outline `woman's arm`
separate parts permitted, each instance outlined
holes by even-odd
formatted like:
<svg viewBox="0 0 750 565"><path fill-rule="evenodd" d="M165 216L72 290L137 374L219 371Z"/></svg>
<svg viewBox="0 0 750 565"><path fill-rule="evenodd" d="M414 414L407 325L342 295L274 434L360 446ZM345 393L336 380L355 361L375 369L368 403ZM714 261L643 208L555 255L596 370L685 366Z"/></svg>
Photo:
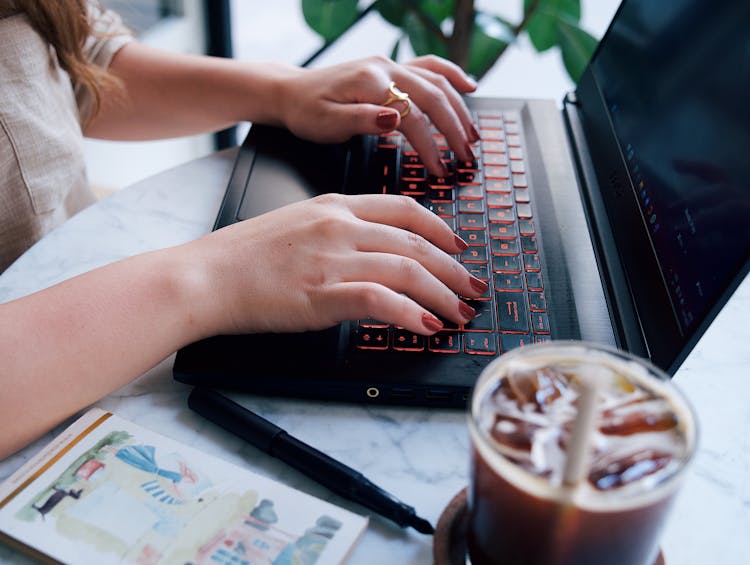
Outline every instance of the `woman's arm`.
<svg viewBox="0 0 750 565"><path fill-rule="evenodd" d="M275 63L258 63L174 53L132 42L124 46L115 56L109 70L123 82L123 92L105 95L100 112L84 128L87 136L109 139L130 140L155 139L215 131L244 120L287 127L302 137L321 142L343 141L358 133L379 133L396 129L402 130L422 156L431 172L441 174L442 168L424 116L428 117L443 133L459 159L472 159L470 144L479 139L469 113L459 94L474 90L476 86L455 64L433 56L423 57L401 66L383 57L372 57L322 69L306 69ZM411 110L403 119L399 114L401 106L383 106L391 81L411 96Z"/></svg>
<svg viewBox="0 0 750 565"><path fill-rule="evenodd" d="M443 221L407 197L376 195L351 196L327 195L288 206L253 219L229 226L187 244L125 259L0 306L0 459L15 451L72 414L137 377L185 344L218 333L299 331L326 328L342 320L373 317L427 336L439 330L442 324L433 314L460 324L473 317L473 310L456 296L477 297L487 289L486 284L474 278L450 256L465 248Z"/></svg>

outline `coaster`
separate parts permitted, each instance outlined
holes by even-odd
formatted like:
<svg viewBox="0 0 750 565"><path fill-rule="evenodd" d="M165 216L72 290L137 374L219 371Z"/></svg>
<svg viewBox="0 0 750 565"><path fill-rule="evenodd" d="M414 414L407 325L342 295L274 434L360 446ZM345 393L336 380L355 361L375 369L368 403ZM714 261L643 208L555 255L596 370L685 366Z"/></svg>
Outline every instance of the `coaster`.
<svg viewBox="0 0 750 565"><path fill-rule="evenodd" d="M434 565L465 565L469 564L467 549L466 538L468 527L467 489L465 487L450 501L439 518L433 539ZM660 551L654 565L666 565L661 551Z"/></svg>

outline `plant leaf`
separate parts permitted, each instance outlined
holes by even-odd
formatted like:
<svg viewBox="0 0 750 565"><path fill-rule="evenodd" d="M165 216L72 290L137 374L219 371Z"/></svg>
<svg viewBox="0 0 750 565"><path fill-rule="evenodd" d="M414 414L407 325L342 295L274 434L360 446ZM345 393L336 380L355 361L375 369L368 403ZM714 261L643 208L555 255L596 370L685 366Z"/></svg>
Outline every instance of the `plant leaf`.
<svg viewBox="0 0 750 565"><path fill-rule="evenodd" d="M302 7L303 15L309 27L319 34L327 42L334 40L351 27L359 13L357 0L302 0Z"/></svg>
<svg viewBox="0 0 750 565"><path fill-rule="evenodd" d="M577 24L566 19L560 19L558 24L559 36L559 42L565 67L572 80L577 83L586 67L598 43L597 39L578 26Z"/></svg>
<svg viewBox="0 0 750 565"><path fill-rule="evenodd" d="M447 47L446 43L425 25L416 14L409 12L404 19L404 28L409 38L410 43L416 55L421 56L421 55L434 54L447 59Z"/></svg>
<svg viewBox="0 0 750 565"><path fill-rule="evenodd" d="M398 56L400 47L401 39L402 38L398 38L394 44L394 45L390 54L390 59L394 61L398 61Z"/></svg>
<svg viewBox="0 0 750 565"><path fill-rule="evenodd" d="M397 27L403 27L404 23L404 18L406 14L406 8L401 0L376 0L375 7L384 19L391 24Z"/></svg>
<svg viewBox="0 0 750 565"><path fill-rule="evenodd" d="M432 18L432 19L438 26L444 20L448 18L452 18L454 14L455 4L455 0L421 0L415 3L420 10ZM403 1L399 3L403 6L404 2Z"/></svg>
<svg viewBox="0 0 750 565"><path fill-rule="evenodd" d="M470 41L468 67L466 71L477 79L481 79L494 64L507 47L515 38L512 29L501 19L485 13L477 12Z"/></svg>
<svg viewBox="0 0 750 565"><path fill-rule="evenodd" d="M577 23L580 19L580 0L524 0L524 14L533 9L533 13L529 16L525 28L534 47L538 52L542 52L558 44L558 19L562 17Z"/></svg>

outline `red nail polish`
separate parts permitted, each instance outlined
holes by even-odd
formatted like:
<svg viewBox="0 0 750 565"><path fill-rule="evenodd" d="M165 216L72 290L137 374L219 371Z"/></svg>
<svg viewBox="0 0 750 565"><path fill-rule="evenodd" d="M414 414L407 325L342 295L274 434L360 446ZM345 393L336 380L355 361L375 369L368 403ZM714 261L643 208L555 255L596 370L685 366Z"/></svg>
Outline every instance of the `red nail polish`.
<svg viewBox="0 0 750 565"><path fill-rule="evenodd" d="M461 238L457 235L454 235L454 240L455 244L460 250L461 251L465 251L469 247L467 243Z"/></svg>
<svg viewBox="0 0 750 565"><path fill-rule="evenodd" d="M485 282L475 277L470 277L470 284L474 290L478 292L483 294L487 291L489 287L488 283Z"/></svg>
<svg viewBox="0 0 750 565"><path fill-rule="evenodd" d="M386 111L382 111L377 115L376 120L376 124L380 129L389 131L395 129L397 122L398 118L398 114L396 112Z"/></svg>
<svg viewBox="0 0 750 565"><path fill-rule="evenodd" d="M442 330L444 326L442 322L434 316L428 313L422 313L422 322L425 327L431 332L436 332Z"/></svg>
<svg viewBox="0 0 750 565"><path fill-rule="evenodd" d="M473 124L470 127L469 136L470 134L470 139L471 143L475 143L480 140L481 137L479 133Z"/></svg>
<svg viewBox="0 0 750 565"><path fill-rule="evenodd" d="M477 159L476 158L471 146L471 144L467 143L465 145L465 149L467 153L468 159L473 160Z"/></svg>
<svg viewBox="0 0 750 565"><path fill-rule="evenodd" d="M470 306L464 302L459 302L459 311L462 317L467 321L471 321L476 315L476 311Z"/></svg>

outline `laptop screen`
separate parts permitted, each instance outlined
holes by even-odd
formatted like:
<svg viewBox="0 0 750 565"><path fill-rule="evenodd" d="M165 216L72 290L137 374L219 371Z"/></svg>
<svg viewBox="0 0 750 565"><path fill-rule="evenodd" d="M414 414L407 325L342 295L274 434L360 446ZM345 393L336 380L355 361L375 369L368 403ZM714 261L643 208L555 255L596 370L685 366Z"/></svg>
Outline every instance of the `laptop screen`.
<svg viewBox="0 0 750 565"><path fill-rule="evenodd" d="M750 91L750 2L687 0L657 3L652 0L625 0L590 68L602 93L633 186L641 215L669 297L676 322L683 335L692 333L750 257L750 108L746 94Z"/></svg>

